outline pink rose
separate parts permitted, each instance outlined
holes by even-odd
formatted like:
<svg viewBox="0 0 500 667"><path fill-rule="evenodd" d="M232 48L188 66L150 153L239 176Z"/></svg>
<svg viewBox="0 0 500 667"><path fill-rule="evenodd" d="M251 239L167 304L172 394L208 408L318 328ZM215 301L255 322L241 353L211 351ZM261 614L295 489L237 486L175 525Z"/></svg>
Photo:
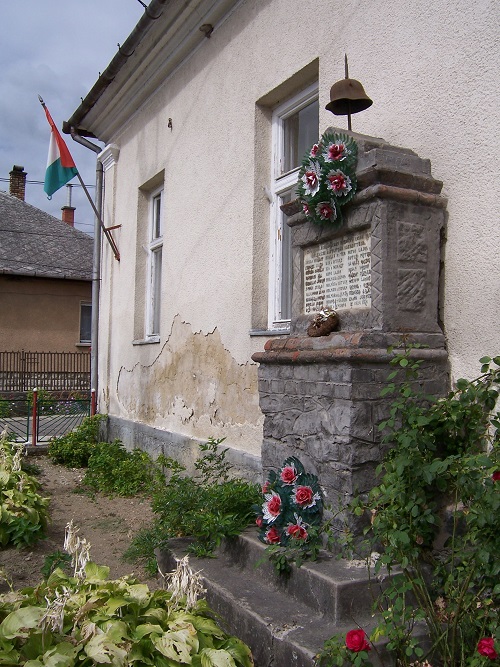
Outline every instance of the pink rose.
<svg viewBox="0 0 500 667"><path fill-rule="evenodd" d="M318 144L314 144L311 149L310 154L311 157L316 157L317 154L319 149L319 145Z"/></svg>
<svg viewBox="0 0 500 667"><path fill-rule="evenodd" d="M303 203L302 208L303 208L303 212L305 215L309 215L310 213L309 206L305 203Z"/></svg>
<svg viewBox="0 0 500 667"><path fill-rule="evenodd" d="M313 502L313 492L311 488L307 486L298 486L295 492L295 501L298 505L305 506L310 506Z"/></svg>
<svg viewBox="0 0 500 667"><path fill-rule="evenodd" d="M262 487L262 493L265 494L269 492L269 481L266 481L264 485Z"/></svg>
<svg viewBox="0 0 500 667"><path fill-rule="evenodd" d="M358 652L371 650L370 646L366 640L366 633L361 629L349 631L346 635L346 647L350 650L354 652Z"/></svg>
<svg viewBox="0 0 500 667"><path fill-rule="evenodd" d="M331 190L337 194L344 195L348 193L352 189L351 182L350 178L340 170L332 171L327 175L327 179L328 183L327 187Z"/></svg>
<svg viewBox="0 0 500 667"><path fill-rule="evenodd" d="M298 524L293 525L289 525L287 528L287 534L291 537L298 540L307 540L308 534L305 528Z"/></svg>
<svg viewBox="0 0 500 667"><path fill-rule="evenodd" d="M263 523L263 517L259 516L260 517L257 517L255 522L256 524L259 528L262 527Z"/></svg>
<svg viewBox="0 0 500 667"><path fill-rule="evenodd" d="M344 154L345 148L344 144L331 144L327 150L328 159L332 161L337 161L342 159L346 156Z"/></svg>
<svg viewBox="0 0 500 667"><path fill-rule="evenodd" d="M295 469L291 466L285 466L282 470L280 475L281 479L284 484L293 484L297 478L297 473Z"/></svg>
<svg viewBox="0 0 500 667"><path fill-rule="evenodd" d="M317 215L322 219L327 220L333 219L334 221L336 217L336 209L327 202L322 202L317 205L316 210Z"/></svg>
<svg viewBox="0 0 500 667"><path fill-rule="evenodd" d="M280 495L274 494L271 498L267 503L267 510L271 515L276 516L280 513L281 505L281 500Z"/></svg>
<svg viewBox="0 0 500 667"><path fill-rule="evenodd" d="M492 475L492 480L496 482L499 481L500 481L500 470L496 470Z"/></svg>
<svg viewBox="0 0 500 667"><path fill-rule="evenodd" d="M483 656L487 657L491 660L497 659L498 655L494 647L494 638L483 638L478 642L477 649L478 653Z"/></svg>
<svg viewBox="0 0 500 667"><path fill-rule="evenodd" d="M312 171L306 171L305 174L305 182L309 187L312 191L313 190L317 187L318 181L318 174L314 171L310 170Z"/></svg>
<svg viewBox="0 0 500 667"><path fill-rule="evenodd" d="M280 537L279 533L275 527L273 526L266 532L265 537L266 542L270 544L275 544L280 543Z"/></svg>

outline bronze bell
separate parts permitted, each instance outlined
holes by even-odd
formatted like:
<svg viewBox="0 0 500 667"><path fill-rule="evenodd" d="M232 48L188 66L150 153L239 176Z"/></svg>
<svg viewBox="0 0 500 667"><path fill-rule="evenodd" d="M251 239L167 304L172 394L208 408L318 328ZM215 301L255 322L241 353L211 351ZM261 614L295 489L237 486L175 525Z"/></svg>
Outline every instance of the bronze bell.
<svg viewBox="0 0 500 667"><path fill-rule="evenodd" d="M345 78L333 84L330 91L330 102L324 107L335 115L348 115L360 112L370 107L373 103L371 99L367 96L362 85L359 81L349 78Z"/></svg>

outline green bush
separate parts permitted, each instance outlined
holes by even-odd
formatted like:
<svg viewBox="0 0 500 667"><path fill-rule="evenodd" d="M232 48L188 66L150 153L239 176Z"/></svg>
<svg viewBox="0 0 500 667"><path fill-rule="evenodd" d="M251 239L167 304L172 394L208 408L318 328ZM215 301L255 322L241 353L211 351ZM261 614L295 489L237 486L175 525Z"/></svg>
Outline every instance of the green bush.
<svg viewBox="0 0 500 667"><path fill-rule="evenodd" d="M254 667L250 649L239 639L229 636L217 625L205 600L190 600L192 573L181 572L189 586L172 586L172 590L158 590L152 593L147 587L131 577L107 580L109 569L87 561L82 576L69 576L57 568L47 580L36 587L0 596L0 663L10 665L25 665L31 667L90 667L96 664L109 664L115 667L124 667L128 665L166 667L189 665L193 667ZM173 573L171 581L178 584L181 577Z"/></svg>
<svg viewBox="0 0 500 667"><path fill-rule="evenodd" d="M103 415L94 415L83 419L81 424L78 428L64 436L57 438L52 438L48 447L48 455L54 462L69 468L76 468L87 467L89 458L92 453L94 448L99 441L99 436L100 422L106 417Z"/></svg>
<svg viewBox="0 0 500 667"><path fill-rule="evenodd" d="M127 451L118 439L111 443L102 442L95 444L88 460L88 467L83 480L83 485L95 491L110 495L129 496L151 493L157 468L147 453L138 449Z"/></svg>
<svg viewBox="0 0 500 667"><path fill-rule="evenodd" d="M395 368L384 391L396 393L390 415L379 427L386 432L383 440L392 446L378 470L379 483L366 498L358 498L351 506L357 516L366 514L369 519L367 534L373 548L384 547L374 571L384 566L394 573L376 604L380 622L369 638L373 641L387 637L387 650L400 667L429 664L445 667L480 667L498 656L500 648L500 415L497 405L500 389L500 357L481 359L481 373L475 380L458 379L455 390L442 399L431 399L416 392L420 364L410 344L390 361ZM319 664L326 666L355 664L359 667L368 663L366 650L360 651L357 645L368 644L361 630L351 649L343 638L335 637L326 644ZM413 631L419 624L427 629L429 639L424 644ZM394 382L401 371L405 377L401 383Z"/></svg>
<svg viewBox="0 0 500 667"><path fill-rule="evenodd" d="M163 457L158 460L171 474L170 479L154 486L152 507L156 517L151 528L141 531L134 539L126 555L129 560L143 559L153 569L155 565L153 550L156 546L161 548L170 537L188 536L194 538L189 550L199 557L211 556L223 538L238 536L254 519L253 506L260 500L260 487L240 479L230 479L230 467L225 458L227 450L218 451L218 447L224 440L209 439L208 443L201 445L202 456L195 462L196 473L194 477L186 476L185 468L176 461Z"/></svg>
<svg viewBox="0 0 500 667"><path fill-rule="evenodd" d="M8 436L4 433L0 438L0 545L5 546L11 544L17 547L31 545L44 536L48 520L48 499L42 498L38 492L39 484L35 478L22 469L22 461L23 445L14 445L9 442Z"/></svg>

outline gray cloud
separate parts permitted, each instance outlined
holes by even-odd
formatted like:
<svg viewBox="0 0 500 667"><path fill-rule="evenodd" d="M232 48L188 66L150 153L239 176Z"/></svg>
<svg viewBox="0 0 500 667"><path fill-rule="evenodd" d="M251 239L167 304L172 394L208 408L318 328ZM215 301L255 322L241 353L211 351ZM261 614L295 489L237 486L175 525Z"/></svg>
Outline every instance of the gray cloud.
<svg viewBox="0 0 500 667"><path fill-rule="evenodd" d="M4 0L0 7L0 21L2 37L0 43L0 178L7 178L14 164L23 166L28 174L28 181L43 181L47 158L50 130L37 97L42 95L58 127L72 114L116 52L118 42L123 43L143 13L143 8L137 0L17 0L8 3ZM41 185L27 183L26 202L59 217L67 196L66 187L60 190L48 201ZM68 137L67 143L84 181L93 185L95 181L95 157L93 153L77 144ZM75 218L80 229L90 233L93 225L93 213L81 189L76 186L73 190L73 204L76 208ZM8 191L8 182L0 181L0 189Z"/></svg>

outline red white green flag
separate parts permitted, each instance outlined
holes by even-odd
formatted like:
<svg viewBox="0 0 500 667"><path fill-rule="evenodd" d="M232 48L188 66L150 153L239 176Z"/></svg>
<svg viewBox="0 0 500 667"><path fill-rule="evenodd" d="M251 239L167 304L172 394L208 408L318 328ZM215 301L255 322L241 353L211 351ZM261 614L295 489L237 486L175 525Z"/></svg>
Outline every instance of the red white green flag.
<svg viewBox="0 0 500 667"><path fill-rule="evenodd" d="M78 172L75 163L49 112L47 108L42 102L51 130L49 149L44 185L44 190L49 198L59 189L71 180Z"/></svg>

